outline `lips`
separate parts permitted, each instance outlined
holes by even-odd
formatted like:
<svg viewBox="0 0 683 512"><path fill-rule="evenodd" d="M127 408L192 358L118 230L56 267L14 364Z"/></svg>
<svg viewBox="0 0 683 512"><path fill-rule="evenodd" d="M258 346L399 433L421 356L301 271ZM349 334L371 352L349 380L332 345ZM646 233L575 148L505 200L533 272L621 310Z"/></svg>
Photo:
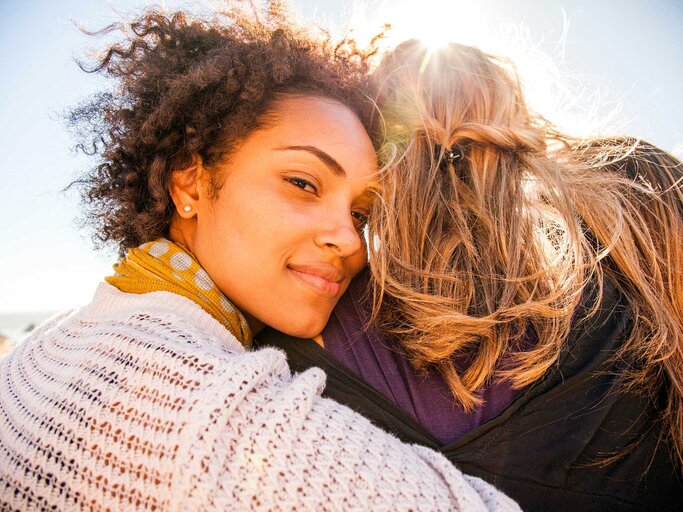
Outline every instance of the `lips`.
<svg viewBox="0 0 683 512"><path fill-rule="evenodd" d="M341 284L346 280L347 276L343 271L333 265L322 263L316 263L314 264L290 264L288 267L299 281L310 289L319 294L333 297L337 296L341 288Z"/></svg>

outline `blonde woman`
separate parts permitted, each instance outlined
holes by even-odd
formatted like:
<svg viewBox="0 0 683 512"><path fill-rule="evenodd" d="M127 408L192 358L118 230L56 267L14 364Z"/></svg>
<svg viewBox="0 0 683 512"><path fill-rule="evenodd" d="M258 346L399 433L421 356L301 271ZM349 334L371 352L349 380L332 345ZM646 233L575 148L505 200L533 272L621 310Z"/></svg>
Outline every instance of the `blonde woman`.
<svg viewBox="0 0 683 512"><path fill-rule="evenodd" d="M648 145L626 140L577 141L563 135L527 107L513 64L459 44L434 52L411 40L384 57L374 75L382 116L376 123L382 163L381 199L369 221L370 275L355 281L333 314L322 338L324 349L270 333L260 338L285 349L293 368L322 367L328 374L327 395L346 403L401 438L440 450L453 462L505 490L527 510L674 510L683 502L682 456L683 452L683 217L682 166L677 160Z"/></svg>
<svg viewBox="0 0 683 512"><path fill-rule="evenodd" d="M249 352L252 339L266 324L304 338L319 333L351 279L365 263L366 252L359 233L371 207L376 170L375 153L362 121L367 119L363 80L365 53L294 28L277 1L264 10L233 8L215 20L196 20L179 13L170 17L151 11L121 29L128 37L108 49L95 69L115 80L115 89L74 110L73 121L85 129L99 162L82 183L97 238L118 247L123 257L87 306L47 321L0 363L0 510L519 510L513 501L479 479L465 476L433 450L405 445L345 407L320 397L325 377L318 369L292 377L282 353L271 349Z"/></svg>

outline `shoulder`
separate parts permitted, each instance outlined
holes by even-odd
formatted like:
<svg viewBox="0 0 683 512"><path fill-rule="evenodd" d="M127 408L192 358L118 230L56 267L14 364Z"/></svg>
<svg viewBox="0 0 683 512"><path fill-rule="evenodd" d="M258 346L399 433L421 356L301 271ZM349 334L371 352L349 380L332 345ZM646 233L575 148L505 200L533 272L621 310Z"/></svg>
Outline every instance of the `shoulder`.
<svg viewBox="0 0 683 512"><path fill-rule="evenodd" d="M22 368L37 367L50 374L55 389L62 385L77 394L83 388L96 389L102 400L109 395L114 402L129 394L134 401L152 390L163 390L164 396L177 398L183 396L197 404L213 393L213 388L218 387L224 392L246 380L257 383L268 379L287 380L291 378L284 353L274 347L248 352L230 332L193 302L171 293L161 292L138 295L123 293L104 283L98 290L92 303L83 308L59 315L42 325L5 360L6 364ZM155 408L155 413L165 414L164 408ZM174 407L175 414L182 412L182 408ZM34 375L27 375L27 383Z"/></svg>
<svg viewBox="0 0 683 512"><path fill-rule="evenodd" d="M602 361L614 356L629 336L631 328L632 311L628 298L612 280L605 278L600 281L596 280L589 283L585 290L583 299L575 314L572 326L563 349L563 354L560 359L560 363L566 371L571 369L575 365L583 366L587 361L598 359Z"/></svg>
<svg viewBox="0 0 683 512"><path fill-rule="evenodd" d="M196 480L209 459L218 437L233 438L239 432L225 427L232 421L243 422L245 415L257 416L266 407L275 407L275 397L284 405L309 401L321 392L325 376L318 370L292 380L284 354L275 348L249 352L201 310L172 296L130 297L104 287L89 306L51 320L2 361L3 384L0 390L0 429L13 433L0 439L0 449L10 457L0 474L23 488L37 488L42 475L22 472L22 461L29 456L33 468L52 468L54 456L66 462L60 469L60 477L76 483L72 491L94 498L109 488L129 487L131 475L136 475L133 492L161 507L187 492L184 482ZM118 509L127 499L124 492L100 499ZM26 450L24 439L40 439L41 450ZM86 466L88 476L81 472Z"/></svg>
<svg viewBox="0 0 683 512"><path fill-rule="evenodd" d="M83 334L89 338L89 349L108 360L108 365L119 366L123 357L126 361L125 370L154 380L154 386L163 389L177 388L191 393L196 402L213 393L213 387L220 387L222 393L243 381L257 382L270 376L281 378L290 377L285 355L281 351L274 349L247 351L227 329L199 306L186 298L167 292L159 292L137 295L123 293L105 284L100 287L92 304L71 318L72 324L87 326L90 322L97 323L96 335Z"/></svg>

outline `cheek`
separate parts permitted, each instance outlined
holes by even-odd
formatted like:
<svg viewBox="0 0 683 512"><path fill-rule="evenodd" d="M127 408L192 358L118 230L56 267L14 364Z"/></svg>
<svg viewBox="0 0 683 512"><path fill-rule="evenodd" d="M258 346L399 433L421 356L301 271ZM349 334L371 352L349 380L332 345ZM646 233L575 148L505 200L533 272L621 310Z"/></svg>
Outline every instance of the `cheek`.
<svg viewBox="0 0 683 512"><path fill-rule="evenodd" d="M299 224L285 206L267 194L250 194L235 198L231 205L214 218L210 232L219 233L224 244L232 245L237 244L241 250L248 254L252 254L272 250L282 245L287 240L283 240L292 229L292 223Z"/></svg>

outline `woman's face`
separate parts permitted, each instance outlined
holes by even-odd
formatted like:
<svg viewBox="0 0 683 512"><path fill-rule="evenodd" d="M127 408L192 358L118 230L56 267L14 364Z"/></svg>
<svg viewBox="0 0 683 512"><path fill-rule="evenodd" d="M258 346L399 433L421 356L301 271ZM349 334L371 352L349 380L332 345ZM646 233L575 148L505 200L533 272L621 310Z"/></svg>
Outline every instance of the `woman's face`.
<svg viewBox="0 0 683 512"><path fill-rule="evenodd" d="M333 308L351 280L365 265L366 253L362 233L363 225L370 209L376 169L375 154L370 140L358 118L347 108L336 102L316 97L286 96L276 105L274 121L254 133L217 169L223 181L216 197L210 194L199 165L195 202L190 214L182 213L183 206L174 194L174 200L185 225L184 240L216 284L245 315L255 332L265 324L297 337L311 337L321 332Z"/></svg>

